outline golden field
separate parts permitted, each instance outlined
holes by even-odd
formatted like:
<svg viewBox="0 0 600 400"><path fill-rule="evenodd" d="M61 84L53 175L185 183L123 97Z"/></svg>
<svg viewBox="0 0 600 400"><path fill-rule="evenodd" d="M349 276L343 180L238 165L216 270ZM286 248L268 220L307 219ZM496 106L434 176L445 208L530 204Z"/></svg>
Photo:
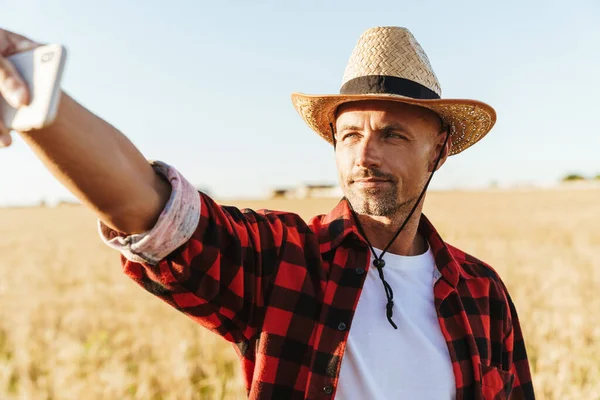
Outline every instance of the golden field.
<svg viewBox="0 0 600 400"><path fill-rule="evenodd" d="M244 397L236 356L230 345L192 322L140 288L121 273L118 254L99 240L94 216L80 206L63 206L55 208L0 209L0 399L235 399ZM600 189L531 191L443 192L428 194L425 211L447 241L488 262L499 272L509 289L518 309L529 353L537 396L541 399L600 399ZM226 202L243 207L279 209L297 212L305 218L328 211L337 200L297 200Z"/></svg>

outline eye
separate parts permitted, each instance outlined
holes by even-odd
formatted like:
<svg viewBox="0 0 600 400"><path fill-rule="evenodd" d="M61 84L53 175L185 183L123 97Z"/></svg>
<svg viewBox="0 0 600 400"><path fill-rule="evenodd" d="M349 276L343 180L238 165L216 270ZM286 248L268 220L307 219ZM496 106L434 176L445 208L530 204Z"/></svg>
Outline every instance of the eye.
<svg viewBox="0 0 600 400"><path fill-rule="evenodd" d="M405 136L404 136L401 134L393 132L387 132L385 135L386 138L399 139L401 140L406 139Z"/></svg>
<svg viewBox="0 0 600 400"><path fill-rule="evenodd" d="M359 135L358 134L357 132L350 132L342 134L342 141L350 139L355 138Z"/></svg>

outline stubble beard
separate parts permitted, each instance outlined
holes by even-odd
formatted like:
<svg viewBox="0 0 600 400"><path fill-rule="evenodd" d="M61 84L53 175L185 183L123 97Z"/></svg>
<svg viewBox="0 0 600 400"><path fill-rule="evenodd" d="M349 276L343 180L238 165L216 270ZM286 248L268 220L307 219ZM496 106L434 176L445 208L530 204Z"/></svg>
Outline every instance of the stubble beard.
<svg viewBox="0 0 600 400"><path fill-rule="evenodd" d="M379 188L369 189L362 189L350 186L347 189L346 197L352 206L355 212L362 215L389 217L395 216L404 208L404 204L399 201L398 185L394 182L389 188L383 189Z"/></svg>

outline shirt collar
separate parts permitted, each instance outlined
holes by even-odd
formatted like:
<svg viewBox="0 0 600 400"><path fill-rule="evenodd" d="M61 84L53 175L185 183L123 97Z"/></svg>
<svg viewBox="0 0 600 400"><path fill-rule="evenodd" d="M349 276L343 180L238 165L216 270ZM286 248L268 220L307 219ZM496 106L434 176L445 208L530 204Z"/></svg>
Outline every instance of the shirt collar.
<svg viewBox="0 0 600 400"><path fill-rule="evenodd" d="M352 240L352 245L361 247L368 248L368 244L364 237L360 234L357 228L349 206L345 198L342 198L338 204L327 214L315 221L319 224L320 250L322 254L332 250L339 246L346 240ZM425 215L421 214L418 230L428 242L430 246L435 259L436 266L442 275L449 284L455 288L458 283L460 278L468 279L473 278L461 265L458 259L462 259L461 252L453 247L451 249L444 241L433 225Z"/></svg>
<svg viewBox="0 0 600 400"><path fill-rule="evenodd" d="M317 218L317 223L321 223L318 230L321 254L325 253L338 247L342 242L348 238L354 239L354 243L366 247L367 245L366 240L359 232L354 221L350 208L345 198L342 198L334 208L326 215Z"/></svg>

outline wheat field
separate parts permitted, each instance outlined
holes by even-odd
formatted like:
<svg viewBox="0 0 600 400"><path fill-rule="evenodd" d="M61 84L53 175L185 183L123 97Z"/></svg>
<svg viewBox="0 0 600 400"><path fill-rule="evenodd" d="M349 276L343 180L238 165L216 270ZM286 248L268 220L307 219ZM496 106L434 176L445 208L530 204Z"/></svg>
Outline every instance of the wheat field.
<svg viewBox="0 0 600 400"><path fill-rule="evenodd" d="M55 208L0 208L0 399L236 399L245 397L236 355L229 345L138 287L121 273L118 254L100 242L94 216L81 206L62 206ZM518 309L530 358L537 396L541 399L600 399L600 189L578 190L456 192L429 193L425 211L447 241L488 262L499 272L509 289ZM294 211L306 218L329 210L337 200L227 201L241 207L264 208Z"/></svg>

